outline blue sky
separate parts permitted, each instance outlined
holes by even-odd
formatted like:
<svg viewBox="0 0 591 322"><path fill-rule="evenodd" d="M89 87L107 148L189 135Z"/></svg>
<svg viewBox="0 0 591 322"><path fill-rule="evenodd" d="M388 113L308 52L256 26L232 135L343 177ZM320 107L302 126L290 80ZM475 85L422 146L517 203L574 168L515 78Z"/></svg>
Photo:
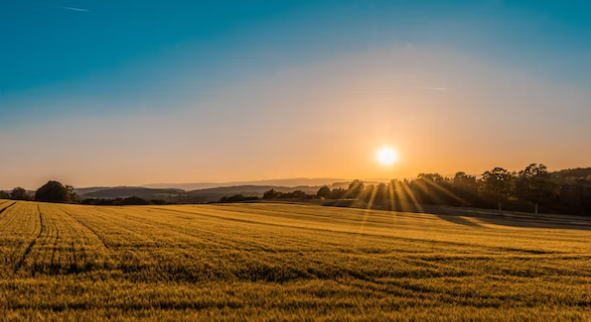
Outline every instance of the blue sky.
<svg viewBox="0 0 591 322"><path fill-rule="evenodd" d="M450 52L490 71L500 68L533 80L546 80L563 89L560 93L543 93L552 97L580 97L583 102L591 90L591 4L587 1L379 1L329 1L192 1L36 0L5 0L0 6L0 138L30 147L38 133L55 133L57 144L72 140L57 130L72 122L97 131L80 139L85 142L100 141L100 127L123 119L129 122L111 130L129 138L127 144L143 144L142 138L153 133L145 124L157 124L162 133L176 133L180 141L193 134L189 128L198 128L203 136L225 127L223 144L229 150L241 148L229 139L247 132L258 138L256 129L278 130L306 128L322 136L323 130L307 127L305 118L292 117L279 106L257 101L241 104L240 90L252 86L258 89L257 99L286 90L285 97L298 97L299 85L266 91L263 84L292 71L312 69L343 59L351 64L327 71L333 73L366 63L369 69L381 70L377 58L374 65L360 58L359 63L346 57L356 57L394 48L402 52L412 50L431 52L434 61ZM219 175L219 181L291 175L280 171L262 172L254 165L239 173ZM587 103L547 106L573 116L573 120L588 116ZM525 100L515 99L521 103L518 112L542 123L551 121ZM121 182L114 178L102 183L147 183L164 178L164 172L160 178L134 176ZM478 106L479 97L474 96L475 119L495 112L493 107ZM65 175L66 169L55 172L41 169L24 181L33 182L46 175ZM193 181L214 180L195 172L189 177L174 176L172 180ZM194 158L170 147L170 137L158 144L167 146L180 158ZM221 142L205 142L203 154L212 153ZM293 175L312 176L320 174L303 167ZM60 152L76 159L79 152L75 146ZM363 175L367 168L357 170L331 176ZM581 125L564 121L563 128L570 130ZM322 113L335 114L339 107L327 107ZM90 185L92 179L66 178ZM310 103L317 112L325 106L314 101ZM239 158L259 160L245 151ZM311 73L297 76L305 84ZM567 159L556 163L556 167L570 165ZM21 165L23 160L13 156L10 162ZM118 158L133 160L122 150ZM467 65L458 68L463 74L468 76ZM203 165L203 173L209 173L212 165ZM158 121L135 121L135 117L153 119ZM419 67L409 74L427 73ZM231 102L213 104L222 97ZM154 168L169 166L162 160ZM498 95L519 96L517 91ZM575 137L588 133L582 127ZM277 114L270 125L267 116ZM80 134L72 129L68 136ZM456 60L450 57L443 66ZM412 64L398 61L401 67ZM233 132L232 128L243 129L240 133Z"/></svg>

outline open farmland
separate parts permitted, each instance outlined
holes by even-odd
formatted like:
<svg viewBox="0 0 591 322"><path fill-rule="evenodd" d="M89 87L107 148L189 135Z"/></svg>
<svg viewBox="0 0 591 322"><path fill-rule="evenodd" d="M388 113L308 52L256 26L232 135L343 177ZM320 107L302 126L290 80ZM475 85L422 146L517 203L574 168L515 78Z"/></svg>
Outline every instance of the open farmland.
<svg viewBox="0 0 591 322"><path fill-rule="evenodd" d="M554 217L529 218L483 215L474 217L368 211L360 209L265 203L212 205L112 207L65 205L0 200L0 316L6 320L129 320L178 321L182 320L265 321L315 320L324 321L387 320L436 321L459 320L493 321L520 320L591 321L591 234L589 222L583 219L572 219L566 225Z"/></svg>

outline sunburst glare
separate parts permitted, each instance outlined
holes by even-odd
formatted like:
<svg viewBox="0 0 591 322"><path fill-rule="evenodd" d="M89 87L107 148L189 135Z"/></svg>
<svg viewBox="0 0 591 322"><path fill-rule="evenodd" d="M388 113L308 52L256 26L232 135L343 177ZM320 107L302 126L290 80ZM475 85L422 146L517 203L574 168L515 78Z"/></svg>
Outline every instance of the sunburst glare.
<svg viewBox="0 0 591 322"><path fill-rule="evenodd" d="M397 151L388 146L383 146L377 153L377 159L379 163L386 166L390 166L397 162L399 158L398 155Z"/></svg>

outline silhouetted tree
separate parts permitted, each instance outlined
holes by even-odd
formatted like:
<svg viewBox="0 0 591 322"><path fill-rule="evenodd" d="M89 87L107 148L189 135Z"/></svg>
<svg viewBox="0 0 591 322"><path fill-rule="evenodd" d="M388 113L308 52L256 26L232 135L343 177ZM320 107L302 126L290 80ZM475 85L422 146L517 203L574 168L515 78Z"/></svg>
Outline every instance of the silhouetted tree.
<svg viewBox="0 0 591 322"><path fill-rule="evenodd" d="M354 180L349 186L347 190L346 196L350 198L358 198L365 188L365 183L364 185L363 181L358 180Z"/></svg>
<svg viewBox="0 0 591 322"><path fill-rule="evenodd" d="M119 206L130 205L164 205L169 204L165 200L155 199L147 200L143 198L135 196L131 196L133 197L111 199L95 198L90 198L80 201L81 204L88 205L115 205Z"/></svg>
<svg viewBox="0 0 591 322"><path fill-rule="evenodd" d="M534 163L530 165L520 172L516 180L516 194L518 198L528 201L534 204L535 213L537 216L540 203L552 201L560 194L560 186L551 180L550 174L547 170L547 167L542 164L539 165Z"/></svg>
<svg viewBox="0 0 591 322"><path fill-rule="evenodd" d="M148 205L149 203L149 201L140 197L135 196L131 196L131 197L124 198L121 203L121 205Z"/></svg>
<svg viewBox="0 0 591 322"><path fill-rule="evenodd" d="M422 203L429 204L446 204L449 199L448 182L444 177L437 173L420 173L413 184L418 198L422 200Z"/></svg>
<svg viewBox="0 0 591 322"><path fill-rule="evenodd" d="M35 194L35 199L39 201L65 203L70 202L70 191L62 183L55 181L49 181L44 185L37 190Z"/></svg>
<svg viewBox="0 0 591 322"><path fill-rule="evenodd" d="M331 195L331 190L329 187L325 186L322 186L318 191L316 195L319 198L329 199Z"/></svg>
<svg viewBox="0 0 591 322"><path fill-rule="evenodd" d="M69 202L73 203L77 203L80 202L80 198L78 194L75 192L75 188L74 187L70 185L67 185L65 186L68 192L69 198Z"/></svg>
<svg viewBox="0 0 591 322"><path fill-rule="evenodd" d="M263 199L272 199L276 198L277 192L273 189L266 191L263 195Z"/></svg>
<svg viewBox="0 0 591 322"><path fill-rule="evenodd" d="M282 192L272 189L268 191L266 191L263 195L263 199L313 199L315 195L309 195L305 193L305 192L301 190L297 190L290 192Z"/></svg>
<svg viewBox="0 0 591 322"><path fill-rule="evenodd" d="M258 200L260 199L256 196L245 196L242 194L238 194L228 197L222 197L220 200L220 202L234 202L253 201Z"/></svg>
<svg viewBox="0 0 591 322"><path fill-rule="evenodd" d="M389 189L388 185L384 184L385 183L381 183L377 185L374 198L376 202L383 203L389 199L389 193L388 189Z"/></svg>
<svg viewBox="0 0 591 322"><path fill-rule="evenodd" d="M80 203L84 205L95 205L96 203L96 199L94 198L85 198L87 199L83 199Z"/></svg>
<svg viewBox="0 0 591 322"><path fill-rule="evenodd" d="M363 190L361 190L359 194L358 193L357 198L366 201L370 201L371 199L372 203L374 198L375 198L375 189L374 185L366 185Z"/></svg>
<svg viewBox="0 0 591 322"><path fill-rule="evenodd" d="M454 177L451 181L451 189L454 194L461 198L465 205L472 205L478 203L478 189L479 187L477 179L475 176L468 175L464 172L457 172Z"/></svg>
<svg viewBox="0 0 591 322"><path fill-rule="evenodd" d="M29 200L30 198L26 190L27 189L25 189L21 187L15 187L10 194L10 198L16 200Z"/></svg>
<svg viewBox="0 0 591 322"><path fill-rule="evenodd" d="M491 171L487 171L483 174L479 191L485 198L494 202L498 205L499 212L502 216L502 206L512 192L514 187L514 175L505 169L497 167Z"/></svg>
<svg viewBox="0 0 591 322"><path fill-rule="evenodd" d="M154 205L165 205L168 203L164 200L160 199L151 199L150 201L149 199L149 204Z"/></svg>
<svg viewBox="0 0 591 322"><path fill-rule="evenodd" d="M242 194L238 194L228 197L228 201L231 202L236 202L243 201L247 198Z"/></svg>
<svg viewBox="0 0 591 322"><path fill-rule="evenodd" d="M389 197L399 201L404 200L406 201L408 197L407 197L404 185L405 183L397 179L390 180L389 187L391 195Z"/></svg>
<svg viewBox="0 0 591 322"><path fill-rule="evenodd" d="M5 191L0 191L0 199L9 199L10 197L10 193L9 193Z"/></svg>
<svg viewBox="0 0 591 322"><path fill-rule="evenodd" d="M468 175L464 172L457 172L454 177L452 183L453 181L453 185L456 189L465 191L471 193L476 194L478 190L478 183L476 178L477 177Z"/></svg>
<svg viewBox="0 0 591 322"><path fill-rule="evenodd" d="M307 196L305 192L301 190L296 190L290 193L292 198L295 199L306 199L306 195Z"/></svg>
<svg viewBox="0 0 591 322"><path fill-rule="evenodd" d="M330 199L342 199L345 195L347 191L345 189L341 188L335 188L337 189L332 189L330 192Z"/></svg>

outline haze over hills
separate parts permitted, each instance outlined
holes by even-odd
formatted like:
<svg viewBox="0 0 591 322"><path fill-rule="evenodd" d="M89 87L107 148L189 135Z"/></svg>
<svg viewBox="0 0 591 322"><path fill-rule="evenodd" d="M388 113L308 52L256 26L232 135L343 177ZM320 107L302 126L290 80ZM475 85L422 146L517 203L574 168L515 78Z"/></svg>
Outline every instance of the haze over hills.
<svg viewBox="0 0 591 322"><path fill-rule="evenodd" d="M157 184L153 184L140 187L134 186L112 187L95 187L79 188L75 191L83 198L103 198L107 199L124 198L133 196L148 199L161 199L169 202L186 203L219 201L220 198L235 195L253 196L260 197L267 191L273 189L279 192L289 192L300 190L308 194L315 194L321 186L326 185L333 189L347 189L351 180L332 178L295 178L293 179L263 180L258 181L229 183L224 184L216 183ZM578 168L556 171L551 174L556 182L566 182L571 181L575 178L586 178L591 176L591 168ZM368 185L376 185L389 180L383 179L363 180Z"/></svg>
<svg viewBox="0 0 591 322"><path fill-rule="evenodd" d="M321 186L329 186L334 189L337 188L347 188L352 180L337 178L293 178L289 179L282 179L264 180L244 182L214 183L152 184L141 186L97 187L76 188L76 192L80 195L89 198L124 198L134 196L149 199L163 199L168 201L183 202L203 202L216 201L223 197L239 194L251 196L262 196L264 192L273 189L279 192L289 192L297 190L301 190L309 194L315 194ZM372 179L363 181L367 184L376 184L389 181L386 179Z"/></svg>
<svg viewBox="0 0 591 322"><path fill-rule="evenodd" d="M261 196L266 191L272 189L283 192L287 192L295 190L302 190L308 193L316 192L320 186L327 185L331 186L336 184L340 187L351 180L339 178L290 178L288 179L281 179L263 180L239 182L215 183L210 182L194 183L147 184L142 186L92 187L76 188L76 192L83 197L96 198L122 198L134 196L150 199L164 199L169 200L173 199L180 202L210 201L219 200L219 198L235 194L241 194L255 196Z"/></svg>
<svg viewBox="0 0 591 322"><path fill-rule="evenodd" d="M218 183L207 182L199 183L167 183L149 184L143 185L143 187L152 188L176 188L186 190L188 191L193 190L235 186L277 186L287 187L310 186L316 186L329 185L336 182L347 181L351 182L351 180L340 178L289 178L287 179L277 179L265 180L245 181Z"/></svg>
<svg viewBox="0 0 591 322"><path fill-rule="evenodd" d="M97 198L119 198L132 197L132 196L149 199L166 199L172 196L187 193L181 189L156 189L141 187L114 187L112 188L105 188L91 191L89 190L94 188L81 189L77 189L76 192L84 197Z"/></svg>
<svg viewBox="0 0 591 322"><path fill-rule="evenodd" d="M218 201L220 198L238 194L261 197L265 191L273 189L280 192L290 192L296 190L301 190L309 194L315 194L318 190L320 186L300 186L292 187L268 185L241 185L237 186L217 187L212 188L187 191L175 188L158 189L154 188L138 187L121 187L103 188L99 189L95 188L89 188L77 189L76 192L83 198L98 198L109 199L133 197L138 197L146 199L161 199L169 202L184 203L205 202Z"/></svg>

